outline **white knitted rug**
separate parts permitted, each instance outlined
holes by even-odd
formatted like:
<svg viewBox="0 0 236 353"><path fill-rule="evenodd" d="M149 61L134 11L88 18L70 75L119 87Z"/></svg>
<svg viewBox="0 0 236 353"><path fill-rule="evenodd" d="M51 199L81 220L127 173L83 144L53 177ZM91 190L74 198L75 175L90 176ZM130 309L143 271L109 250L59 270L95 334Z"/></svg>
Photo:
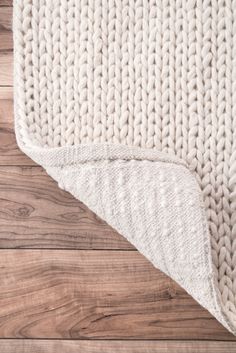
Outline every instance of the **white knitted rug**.
<svg viewBox="0 0 236 353"><path fill-rule="evenodd" d="M79 199L125 237L158 268L174 279L204 307L208 309L227 329L236 334L236 111L236 0L33 0L15 0L14 9L15 83L15 119L17 140L21 149L34 160L45 168L61 187Z"/></svg>

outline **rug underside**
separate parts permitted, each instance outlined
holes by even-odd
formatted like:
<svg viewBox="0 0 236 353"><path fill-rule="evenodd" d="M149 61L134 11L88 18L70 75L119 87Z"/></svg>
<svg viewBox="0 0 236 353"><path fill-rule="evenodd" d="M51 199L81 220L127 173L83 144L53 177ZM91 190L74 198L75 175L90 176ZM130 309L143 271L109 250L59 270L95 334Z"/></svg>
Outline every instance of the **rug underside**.
<svg viewBox="0 0 236 353"><path fill-rule="evenodd" d="M232 0L223 1L123 0L119 1L103 0L14 0L14 73L15 125L17 141L22 150L45 169L58 182L59 186L74 195L127 239L156 267L176 281L232 333L236 334L236 112L236 2Z"/></svg>

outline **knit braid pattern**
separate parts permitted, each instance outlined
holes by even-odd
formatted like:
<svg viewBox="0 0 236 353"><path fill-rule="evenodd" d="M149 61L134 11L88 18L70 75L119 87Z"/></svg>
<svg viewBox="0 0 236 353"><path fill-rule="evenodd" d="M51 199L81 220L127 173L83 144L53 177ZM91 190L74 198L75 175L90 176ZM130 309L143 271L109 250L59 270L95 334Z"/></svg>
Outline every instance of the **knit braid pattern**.
<svg viewBox="0 0 236 353"><path fill-rule="evenodd" d="M19 145L40 148L44 151L94 144L107 144L159 151L178 158L184 162L193 173L202 192L211 246L212 261L221 304L232 325L236 328L236 0L44 0L16 0L14 6L15 76L15 89L18 138Z"/></svg>

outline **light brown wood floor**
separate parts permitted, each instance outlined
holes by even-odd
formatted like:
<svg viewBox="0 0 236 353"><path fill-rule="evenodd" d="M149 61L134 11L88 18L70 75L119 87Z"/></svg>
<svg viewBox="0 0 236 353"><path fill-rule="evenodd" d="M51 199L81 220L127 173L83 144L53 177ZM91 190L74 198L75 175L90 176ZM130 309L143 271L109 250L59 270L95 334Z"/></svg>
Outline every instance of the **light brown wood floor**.
<svg viewBox="0 0 236 353"><path fill-rule="evenodd" d="M174 282L157 270L125 240L84 206L67 193L59 189L56 184L42 169L21 153L16 144L14 133L13 118L12 71L12 34L11 30L12 4L10 0L0 0L0 7L0 352L34 353L45 352L121 353L198 352L231 353L236 351L235 337L229 333L206 311L201 307Z"/></svg>

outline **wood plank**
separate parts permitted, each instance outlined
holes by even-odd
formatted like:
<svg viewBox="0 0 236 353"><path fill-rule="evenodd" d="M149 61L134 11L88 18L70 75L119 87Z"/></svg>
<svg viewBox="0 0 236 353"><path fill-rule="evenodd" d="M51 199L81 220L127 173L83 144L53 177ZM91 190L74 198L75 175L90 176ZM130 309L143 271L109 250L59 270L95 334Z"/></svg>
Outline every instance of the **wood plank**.
<svg viewBox="0 0 236 353"><path fill-rule="evenodd" d="M32 340L20 339L10 340L4 339L6 340L0 340L0 348L2 352L7 353L67 353L137 353L227 353L236 353L236 342L226 342L219 341L215 342L209 341L172 341L168 340L164 341L144 340L134 341L122 340L118 341L98 340Z"/></svg>
<svg viewBox="0 0 236 353"><path fill-rule="evenodd" d="M0 13L0 31L5 30L11 31L12 29L12 16L13 8L8 6L4 7L2 7ZM9 5L8 3L7 5ZM2 4L2 1L1 2Z"/></svg>
<svg viewBox="0 0 236 353"><path fill-rule="evenodd" d="M13 50L13 44L12 25L12 7L2 7L0 13L0 50L11 51ZM0 1L0 5L1 7L1 3Z"/></svg>
<svg viewBox="0 0 236 353"><path fill-rule="evenodd" d="M0 52L1 50L8 51L12 51L13 49L13 39L12 34L11 32L6 30L1 30L0 28ZM0 25L1 27L1 23Z"/></svg>
<svg viewBox="0 0 236 353"><path fill-rule="evenodd" d="M13 0L0 0L0 7L7 6L12 6L13 2Z"/></svg>
<svg viewBox="0 0 236 353"><path fill-rule="evenodd" d="M12 86L13 84L13 56L12 52L7 52L1 51L0 54L0 68L1 66L0 75L0 86Z"/></svg>
<svg viewBox="0 0 236 353"><path fill-rule="evenodd" d="M116 339L134 338L139 339L202 339L235 340L236 338L225 329L205 310L188 295L180 287L150 264L142 255L135 251L33 250L1 250L0 259L0 338L64 338L83 339L87 338Z"/></svg>
<svg viewBox="0 0 236 353"><path fill-rule="evenodd" d="M57 248L98 249L134 249L127 241L104 222L97 217L85 206L68 193L58 188L57 183L49 177L41 167L30 168L24 167L0 167L0 248Z"/></svg>
<svg viewBox="0 0 236 353"><path fill-rule="evenodd" d="M13 86L13 54L12 49L13 49L12 26L12 7L5 6L7 7L1 7L0 16L0 68L1 66L0 75L0 86ZM9 5L9 3L1 0L0 6Z"/></svg>
<svg viewBox="0 0 236 353"><path fill-rule="evenodd" d="M12 100L13 98L13 87L11 86L0 86L0 100ZM0 108L2 104L2 103L1 101L0 104Z"/></svg>
<svg viewBox="0 0 236 353"><path fill-rule="evenodd" d="M0 100L0 165L28 165L35 166L36 164L20 150L16 142L15 131L14 132L13 101L11 100ZM11 93L12 94L9 89L9 97Z"/></svg>

